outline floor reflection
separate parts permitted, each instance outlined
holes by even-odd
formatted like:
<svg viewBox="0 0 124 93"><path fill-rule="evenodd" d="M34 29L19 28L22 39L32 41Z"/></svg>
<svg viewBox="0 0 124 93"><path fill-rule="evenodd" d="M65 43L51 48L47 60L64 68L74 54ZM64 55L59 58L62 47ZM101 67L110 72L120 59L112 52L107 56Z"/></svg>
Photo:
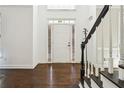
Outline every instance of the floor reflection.
<svg viewBox="0 0 124 93"><path fill-rule="evenodd" d="M52 64L42 64L36 65L38 66L34 69L14 69L0 70L6 77L5 76L3 81L1 78L0 83L0 87L11 88L51 88L49 87L54 88L64 88L75 87L75 85L78 85L80 77L80 64L63 63L56 63Z"/></svg>

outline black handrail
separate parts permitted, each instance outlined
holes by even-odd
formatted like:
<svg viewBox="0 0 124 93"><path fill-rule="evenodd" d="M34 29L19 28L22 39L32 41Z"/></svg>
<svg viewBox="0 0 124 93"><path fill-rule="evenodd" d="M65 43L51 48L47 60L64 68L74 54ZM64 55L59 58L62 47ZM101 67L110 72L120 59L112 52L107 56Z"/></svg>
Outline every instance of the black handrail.
<svg viewBox="0 0 124 93"><path fill-rule="evenodd" d="M82 54L81 57L81 66L80 73L81 83L84 83L84 79L83 79L85 72L85 70L84 65L85 67L84 62L84 52L85 46L88 42L88 41L91 37L94 32L96 31L96 27L98 27L101 22L102 18L104 18L104 17L108 11L109 9L109 5L105 5L98 17L95 22L88 35L85 40L85 41L82 42L81 47Z"/></svg>
<svg viewBox="0 0 124 93"><path fill-rule="evenodd" d="M92 34L95 32L96 28L97 27L98 27L101 22L101 19L104 18L104 17L108 11L109 9L109 5L105 5L103 9L97 19L92 28L90 32L86 38L84 43L87 44L88 43L88 39L90 39Z"/></svg>

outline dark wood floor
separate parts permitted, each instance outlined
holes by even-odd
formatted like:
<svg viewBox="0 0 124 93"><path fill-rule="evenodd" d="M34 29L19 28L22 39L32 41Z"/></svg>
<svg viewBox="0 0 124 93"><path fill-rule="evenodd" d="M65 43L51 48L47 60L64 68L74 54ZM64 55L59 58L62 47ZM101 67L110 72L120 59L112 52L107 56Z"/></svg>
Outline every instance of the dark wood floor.
<svg viewBox="0 0 124 93"><path fill-rule="evenodd" d="M7 88L52 88L50 87L55 88L71 88L78 87L79 81L80 75L79 77L80 69L80 64L63 64L65 63L61 64L62 63L58 64L41 64L37 65L35 69L31 70L32 69L15 69L11 70L13 69L5 70L1 69L0 72L1 74L2 72L5 76L4 78L0 79L0 87Z"/></svg>

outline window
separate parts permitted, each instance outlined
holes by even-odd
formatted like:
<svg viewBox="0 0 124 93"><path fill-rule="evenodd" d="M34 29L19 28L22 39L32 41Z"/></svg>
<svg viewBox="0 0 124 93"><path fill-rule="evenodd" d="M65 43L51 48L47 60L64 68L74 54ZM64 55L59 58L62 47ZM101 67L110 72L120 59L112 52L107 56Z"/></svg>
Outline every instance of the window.
<svg viewBox="0 0 124 93"><path fill-rule="evenodd" d="M65 19L66 20L62 19L58 20L60 19L57 19L53 20L49 20L49 22L47 23L52 24L75 24L75 20L67 20Z"/></svg>
<svg viewBox="0 0 124 93"><path fill-rule="evenodd" d="M48 5L47 8L49 10L75 10L77 8L73 5Z"/></svg>

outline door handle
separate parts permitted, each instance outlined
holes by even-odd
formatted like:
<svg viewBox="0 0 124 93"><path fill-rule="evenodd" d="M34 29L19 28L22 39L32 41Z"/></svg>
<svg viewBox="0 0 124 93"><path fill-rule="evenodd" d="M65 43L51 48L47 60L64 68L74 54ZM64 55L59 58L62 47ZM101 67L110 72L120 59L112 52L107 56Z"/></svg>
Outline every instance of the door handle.
<svg viewBox="0 0 124 93"><path fill-rule="evenodd" d="M68 43L68 47L70 47L71 46L69 41Z"/></svg>

